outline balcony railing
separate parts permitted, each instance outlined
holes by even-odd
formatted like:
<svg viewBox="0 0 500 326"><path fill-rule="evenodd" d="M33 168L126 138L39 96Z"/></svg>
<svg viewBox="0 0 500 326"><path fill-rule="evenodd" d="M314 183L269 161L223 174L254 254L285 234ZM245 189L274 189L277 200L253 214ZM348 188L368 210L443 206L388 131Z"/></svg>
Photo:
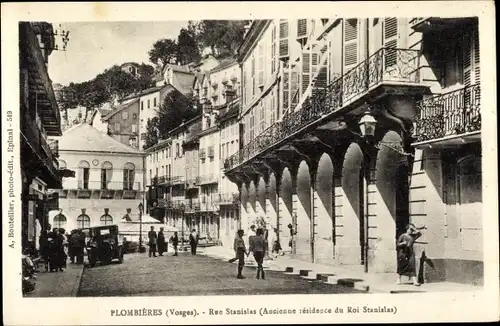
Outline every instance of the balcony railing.
<svg viewBox="0 0 500 326"><path fill-rule="evenodd" d="M265 130L253 140L236 153L228 158L225 165L226 171L232 169L300 131L304 128L334 112L347 107L359 101L370 92L383 84L404 85L416 85L420 83L419 66L419 51L408 49L382 48L365 60L334 81L324 89L305 100L301 107L283 117L281 121L275 123Z"/></svg>
<svg viewBox="0 0 500 326"><path fill-rule="evenodd" d="M415 131L416 142L420 142L477 131L481 131L480 96L480 84L470 86L454 91L423 100L417 103L417 115Z"/></svg>
<svg viewBox="0 0 500 326"><path fill-rule="evenodd" d="M218 179L217 174L213 173L209 173L211 174L206 174L202 175L199 177L200 181L199 184L202 185L206 184L217 183L218 181Z"/></svg>
<svg viewBox="0 0 500 326"><path fill-rule="evenodd" d="M221 205L235 205L239 203L239 194L237 193L221 193L223 194L219 194L219 199L218 204Z"/></svg>
<svg viewBox="0 0 500 326"><path fill-rule="evenodd" d="M141 190L140 186L140 182L120 182L118 181L114 182L92 181L78 180L77 185L77 190L135 190L139 191ZM65 187L65 189L71 189L71 187Z"/></svg>
<svg viewBox="0 0 500 326"><path fill-rule="evenodd" d="M198 198L193 198L189 199L186 199L185 202L185 212L188 213L193 213L199 211L200 211L200 202Z"/></svg>

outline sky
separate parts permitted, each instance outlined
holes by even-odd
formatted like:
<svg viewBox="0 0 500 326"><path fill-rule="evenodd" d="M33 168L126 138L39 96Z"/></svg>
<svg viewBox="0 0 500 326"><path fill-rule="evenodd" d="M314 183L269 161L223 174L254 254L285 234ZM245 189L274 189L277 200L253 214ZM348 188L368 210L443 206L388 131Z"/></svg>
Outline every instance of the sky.
<svg viewBox="0 0 500 326"><path fill-rule="evenodd" d="M115 64L119 65L126 62L149 63L148 53L155 41L164 38L176 38L181 28L187 26L188 21L169 21L167 22L100 22L76 23L52 22L55 29L61 24L61 28L70 31L69 40L66 51L53 51L49 58L48 70L51 80L55 83L66 85L72 82L80 82L92 79L98 74ZM61 44L60 38L56 36L56 43Z"/></svg>

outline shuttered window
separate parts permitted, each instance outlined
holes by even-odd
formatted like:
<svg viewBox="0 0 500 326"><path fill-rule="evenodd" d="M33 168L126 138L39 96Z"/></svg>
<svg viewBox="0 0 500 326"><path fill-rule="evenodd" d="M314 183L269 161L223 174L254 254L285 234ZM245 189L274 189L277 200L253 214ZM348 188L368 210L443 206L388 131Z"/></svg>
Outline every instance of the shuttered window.
<svg viewBox="0 0 500 326"><path fill-rule="evenodd" d="M396 65L397 61L397 51L395 50L398 46L398 19L393 17L384 19L384 36L385 58L385 63L384 68L387 68Z"/></svg>
<svg viewBox="0 0 500 326"><path fill-rule="evenodd" d="M297 24L297 38L307 37L307 19L298 19Z"/></svg>
<svg viewBox="0 0 500 326"><path fill-rule="evenodd" d="M287 110L288 109L290 104L289 100L290 94L290 69L288 68L284 68L283 77L283 86L282 95L283 99L282 100L283 112Z"/></svg>
<svg viewBox="0 0 500 326"><path fill-rule="evenodd" d="M280 29L279 34L280 38L279 45L279 54L280 58L284 58L289 56L289 25L287 21L285 20L280 20Z"/></svg>
<svg viewBox="0 0 500 326"><path fill-rule="evenodd" d="M300 93L303 95L310 83L311 79L311 54L310 50L306 50L302 52L301 68L302 66L301 81L301 88Z"/></svg>
<svg viewBox="0 0 500 326"><path fill-rule="evenodd" d="M290 94L291 98L290 101L292 109L294 109L297 105L299 101L300 97L299 90L300 90L299 85L300 71L301 67L298 65L292 65L290 80Z"/></svg>
<svg viewBox="0 0 500 326"><path fill-rule="evenodd" d="M355 66L358 62L358 42L359 44L358 37L358 19L346 19L344 26L344 69L347 70Z"/></svg>
<svg viewBox="0 0 500 326"><path fill-rule="evenodd" d="M263 87L264 85L264 46L261 41L258 47L258 85L259 87Z"/></svg>
<svg viewBox="0 0 500 326"><path fill-rule="evenodd" d="M317 67L319 71L316 76L316 78L313 90L313 96L317 94L317 92L327 87L328 83L329 69L329 43L322 45L318 54L319 60Z"/></svg>
<svg viewBox="0 0 500 326"><path fill-rule="evenodd" d="M271 74L274 74L277 68L276 65L276 43L277 45L276 38L276 33L277 31L276 24L274 24L272 29L271 36Z"/></svg>

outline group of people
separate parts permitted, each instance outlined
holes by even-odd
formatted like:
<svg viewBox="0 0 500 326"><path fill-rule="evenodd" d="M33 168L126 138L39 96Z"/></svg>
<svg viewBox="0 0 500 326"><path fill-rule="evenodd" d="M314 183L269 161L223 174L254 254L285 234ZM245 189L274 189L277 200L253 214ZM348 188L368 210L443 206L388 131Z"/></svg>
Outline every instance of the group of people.
<svg viewBox="0 0 500 326"><path fill-rule="evenodd" d="M40 253L43 259L45 266L45 271L55 272L62 271L66 268L66 262L67 256L64 249L67 240L65 237L65 230L61 228L55 228L51 229L50 223L47 228L40 233L39 243Z"/></svg>
<svg viewBox="0 0 500 326"><path fill-rule="evenodd" d="M154 226L151 226L151 229L148 234L149 257L157 257L156 252L158 251L158 256L163 256L163 253L168 252L168 243L165 237L164 231L164 227L161 227L158 233L154 230ZM179 240L177 231L172 235L169 241L172 245L174 249L174 253L173 256L178 256L178 246Z"/></svg>
<svg viewBox="0 0 500 326"><path fill-rule="evenodd" d="M237 279L243 279L246 277L242 275L243 268L245 264L245 256L252 254L257 264L257 273L256 278L265 280L265 273L263 267L263 262L264 258L269 251L265 233L266 233L264 228L259 228L255 231L255 226L252 225L249 238L249 249L247 251L244 239L244 230L238 230L235 238L233 247L235 252L235 257L229 260L231 262L238 260ZM255 232L254 236L253 232Z"/></svg>

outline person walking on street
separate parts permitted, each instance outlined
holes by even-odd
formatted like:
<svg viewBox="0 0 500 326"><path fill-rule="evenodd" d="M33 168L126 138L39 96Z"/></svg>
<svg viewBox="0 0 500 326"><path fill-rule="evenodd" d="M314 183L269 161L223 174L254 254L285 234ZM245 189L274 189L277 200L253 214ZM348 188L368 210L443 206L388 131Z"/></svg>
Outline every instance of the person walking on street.
<svg viewBox="0 0 500 326"><path fill-rule="evenodd" d="M86 238L84 233L82 230L78 230L77 232L78 244L77 248L74 250L76 250L77 264L83 264L84 258L85 242Z"/></svg>
<svg viewBox="0 0 500 326"><path fill-rule="evenodd" d="M157 257L156 254L157 239L158 240L157 234L154 230L154 226L151 226L151 230L148 232L149 244L149 257L154 256L152 257Z"/></svg>
<svg viewBox="0 0 500 326"><path fill-rule="evenodd" d="M166 250L167 246L164 233L164 227L160 227L160 231L158 233L158 250L159 256L163 256L163 252L168 252L168 250Z"/></svg>
<svg viewBox="0 0 500 326"><path fill-rule="evenodd" d="M250 244L253 240L253 239L256 235L256 227L255 225L251 225L248 235L248 244ZM253 252L252 254L251 250L247 256L247 260L250 264L251 263L254 261Z"/></svg>
<svg viewBox="0 0 500 326"><path fill-rule="evenodd" d="M294 249L295 237L296 233L294 229L293 230L293 226L290 222L287 227L288 227L290 234L289 246L290 248L290 254L293 254Z"/></svg>
<svg viewBox="0 0 500 326"><path fill-rule="evenodd" d="M199 239L199 236L195 229L193 229L189 237L191 249L191 253L192 255L196 255L196 252Z"/></svg>
<svg viewBox="0 0 500 326"><path fill-rule="evenodd" d="M402 234L399 238L397 242L397 284L401 284L401 276L403 275L407 276L411 278L414 286L420 286L417 280L416 275L416 270L415 253L413 248L415 240L419 238L423 234L411 223L406 226L406 232ZM421 229L426 227L422 227Z"/></svg>
<svg viewBox="0 0 500 326"><path fill-rule="evenodd" d="M260 227L256 232L256 236L253 237L249 245L249 251L253 253L254 258L257 264L257 274L256 278L259 279L260 277L265 280L265 275L263 267L263 261L266 251L266 245L267 247L266 241L264 237L264 230Z"/></svg>
<svg viewBox="0 0 500 326"><path fill-rule="evenodd" d="M45 270L45 272L49 272L50 247L49 249L49 237L51 225L49 224L47 228L41 232L40 238L39 239L40 253L42 258L44 262Z"/></svg>
<svg viewBox="0 0 500 326"><path fill-rule="evenodd" d="M242 271L245 264L245 255L246 253L248 257L248 254L246 250L245 243L243 237L245 232L241 229L237 231L237 234L235 238L233 247L235 252L235 255L238 261L238 268L237 279L244 279L246 278L242 275Z"/></svg>
<svg viewBox="0 0 500 326"><path fill-rule="evenodd" d="M174 255L172 256L178 256L178 245L179 241L178 237L178 233L175 231L173 236L171 238L172 245L174 249Z"/></svg>

